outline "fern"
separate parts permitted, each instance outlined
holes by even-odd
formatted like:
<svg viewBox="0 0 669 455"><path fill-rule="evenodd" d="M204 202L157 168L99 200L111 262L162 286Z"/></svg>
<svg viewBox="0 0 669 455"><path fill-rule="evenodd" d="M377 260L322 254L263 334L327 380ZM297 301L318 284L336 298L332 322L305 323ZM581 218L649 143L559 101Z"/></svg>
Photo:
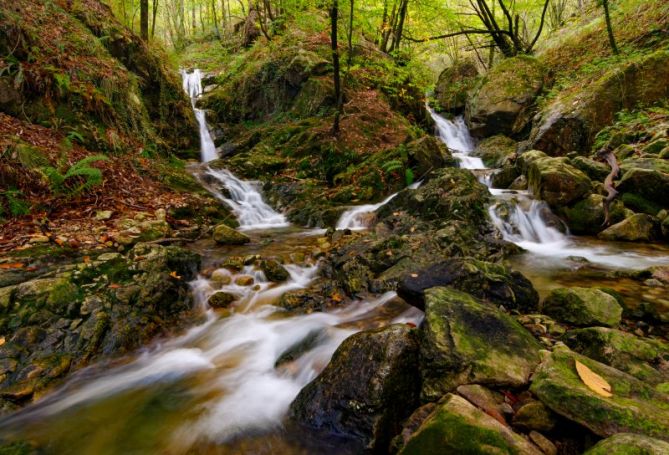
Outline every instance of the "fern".
<svg viewBox="0 0 669 455"><path fill-rule="evenodd" d="M11 216L19 216L28 214L30 211L30 205L25 200L21 199L22 193L21 191L14 188L6 190L0 192L0 196L3 196L5 200ZM5 212L4 205L0 203L0 218L2 218Z"/></svg>
<svg viewBox="0 0 669 455"><path fill-rule="evenodd" d="M405 182L406 186L409 186L414 183L415 178L413 170L411 168L407 168L405 171Z"/></svg>
<svg viewBox="0 0 669 455"><path fill-rule="evenodd" d="M400 170L404 168L404 165L401 161L397 160L390 160L381 166L383 170L387 173L391 173L391 172Z"/></svg>
<svg viewBox="0 0 669 455"><path fill-rule="evenodd" d="M68 193L71 195L76 195L101 183L103 178L101 170L90 166L92 163L100 161L108 161L107 157L103 155L93 155L84 158L74 164L63 174L55 167L51 166L46 166L41 168L42 172L47 178L52 191L57 194L63 194ZM68 187L67 180L78 178L81 183L77 186L73 188Z"/></svg>

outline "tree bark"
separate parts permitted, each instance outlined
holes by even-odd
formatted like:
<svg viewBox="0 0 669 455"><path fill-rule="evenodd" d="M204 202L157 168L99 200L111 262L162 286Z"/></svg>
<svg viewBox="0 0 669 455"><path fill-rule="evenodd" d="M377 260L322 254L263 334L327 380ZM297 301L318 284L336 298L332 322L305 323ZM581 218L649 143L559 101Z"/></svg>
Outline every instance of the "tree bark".
<svg viewBox="0 0 669 455"><path fill-rule="evenodd" d="M354 7L354 0L349 0L350 2L349 18L348 41L348 47L347 64L350 69L352 61L353 52L352 39L353 29Z"/></svg>
<svg viewBox="0 0 669 455"><path fill-rule="evenodd" d="M332 0L332 5L330 10L331 28L331 47L333 67L333 77L336 105L336 109L332 132L336 137L339 133L340 127L339 123L340 119L343 102L341 87L338 46L337 38L338 32L337 21L338 23L338 0Z"/></svg>
<svg viewBox="0 0 669 455"><path fill-rule="evenodd" d="M607 31L610 45L612 50L615 55L619 54L619 52L615 39L612 26L609 9L609 5L608 0L602 0L602 4L604 9Z"/></svg>
<svg viewBox="0 0 669 455"><path fill-rule="evenodd" d="M140 0L140 35L142 39L147 43L149 39L149 0Z"/></svg>
<svg viewBox="0 0 669 455"><path fill-rule="evenodd" d="M155 35L156 19L157 15L158 5L158 0L153 0L152 9L152 18L151 35L152 39Z"/></svg>

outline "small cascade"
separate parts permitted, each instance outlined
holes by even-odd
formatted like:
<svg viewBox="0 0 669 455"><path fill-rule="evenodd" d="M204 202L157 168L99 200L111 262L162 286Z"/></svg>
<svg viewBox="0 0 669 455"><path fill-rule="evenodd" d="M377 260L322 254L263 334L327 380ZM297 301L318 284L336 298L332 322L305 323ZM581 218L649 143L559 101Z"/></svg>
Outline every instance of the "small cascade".
<svg viewBox="0 0 669 455"><path fill-rule="evenodd" d="M201 162L208 162L218 158L215 145L212 138L207 125L204 111L200 109L196 108L196 100L202 93L202 74L199 69L195 69L191 73L181 70L184 91L189 95L194 113L199 126L199 130L201 149Z"/></svg>
<svg viewBox="0 0 669 455"><path fill-rule="evenodd" d="M263 200L255 182L241 180L225 169L214 169L208 168L205 172L223 185L227 190L229 197L225 195L218 189L209 186L213 194L220 200L230 206L237 217L242 230L265 229L287 227L289 223L283 214L277 212Z"/></svg>
<svg viewBox="0 0 669 455"><path fill-rule="evenodd" d="M335 228L338 230L348 229L354 231L364 230L368 228L371 220L375 211L388 203L397 196L399 192L391 195L382 201L376 204L366 204L352 207L344 212L340 217ZM423 181L417 181L406 188L414 190L420 187Z"/></svg>

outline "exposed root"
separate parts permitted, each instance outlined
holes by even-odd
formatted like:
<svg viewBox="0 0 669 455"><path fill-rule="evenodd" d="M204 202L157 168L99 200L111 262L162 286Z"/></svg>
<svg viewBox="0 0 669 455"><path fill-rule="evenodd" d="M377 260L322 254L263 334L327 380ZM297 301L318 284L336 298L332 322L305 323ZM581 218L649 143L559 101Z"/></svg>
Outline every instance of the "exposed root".
<svg viewBox="0 0 669 455"><path fill-rule="evenodd" d="M608 226L610 223L610 205L619 193L614 187L613 180L619 175L620 169L615 156L612 151L602 149L596 154L605 160L611 168L611 172L607 176L604 182L604 186L608 194L603 203L604 207L605 218L602 226Z"/></svg>

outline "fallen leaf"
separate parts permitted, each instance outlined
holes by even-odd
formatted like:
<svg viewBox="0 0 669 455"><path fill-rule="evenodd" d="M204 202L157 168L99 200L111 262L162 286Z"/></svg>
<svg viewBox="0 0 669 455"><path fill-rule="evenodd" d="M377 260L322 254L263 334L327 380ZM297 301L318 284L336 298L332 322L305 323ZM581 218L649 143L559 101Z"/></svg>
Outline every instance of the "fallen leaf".
<svg viewBox="0 0 669 455"><path fill-rule="evenodd" d="M331 297L332 300L336 302L341 302L343 300L339 293L334 293Z"/></svg>
<svg viewBox="0 0 669 455"><path fill-rule="evenodd" d="M172 271L171 273L170 271L170 275L171 277L176 279L179 280L181 279L181 276L178 275L176 271Z"/></svg>
<svg viewBox="0 0 669 455"><path fill-rule="evenodd" d="M83 262L87 264L91 262L90 256L84 256L83 258Z"/></svg>
<svg viewBox="0 0 669 455"><path fill-rule="evenodd" d="M2 263L4 264L0 264L0 269L19 269L24 267L24 264L22 263Z"/></svg>
<svg viewBox="0 0 669 455"><path fill-rule="evenodd" d="M121 287L119 284L113 283L108 286L108 287L112 289L117 289Z"/></svg>
<svg viewBox="0 0 669 455"><path fill-rule="evenodd" d="M419 275L415 273L411 273L410 276L413 278L417 278L418 276Z"/></svg>
<svg viewBox="0 0 669 455"><path fill-rule="evenodd" d="M612 397L612 392L611 387L609 383L586 366L575 359L575 365L577 373L585 385L593 391L598 394L605 397Z"/></svg>

